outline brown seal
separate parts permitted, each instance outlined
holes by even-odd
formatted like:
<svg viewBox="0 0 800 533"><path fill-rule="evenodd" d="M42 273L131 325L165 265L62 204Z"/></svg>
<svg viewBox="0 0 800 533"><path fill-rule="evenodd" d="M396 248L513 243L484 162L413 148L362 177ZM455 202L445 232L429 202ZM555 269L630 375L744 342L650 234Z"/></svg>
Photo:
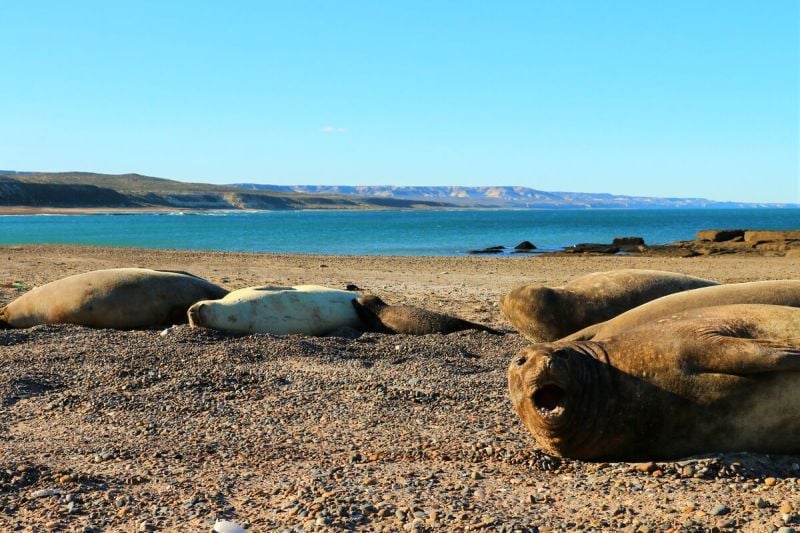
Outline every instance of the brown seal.
<svg viewBox="0 0 800 533"><path fill-rule="evenodd" d="M563 340L598 340L607 338L656 319L694 308L736 304L765 304L795 307L800 307L800 280L779 280L777 281L764 281L730 284L701 288L662 297L625 312L607 321L587 327L564 338Z"/></svg>
<svg viewBox="0 0 800 533"><path fill-rule="evenodd" d="M226 290L194 275L183 272L154 270L138 268L120 268L87 272L57 280L27 292L0 310L0 326L22 328L45 324L74 324L98 328L129 329L161 326L187 322L187 310L191 305L200 300L221 298L227 294Z"/></svg>
<svg viewBox="0 0 800 533"><path fill-rule="evenodd" d="M538 285L528 285L517 288L501 298L500 303L502 312L522 335L535 342L556 340L593 324L604 321L644 303L669 294L718 284L713 281L672 272L638 269L622 269L611 271L593 273L579 277L560 287L549 288Z"/></svg>
<svg viewBox="0 0 800 533"><path fill-rule="evenodd" d="M676 458L701 453L740 451L789 454L800 453L800 308L765 305L733 305L696 309L659 321L651 322L604 341L557 342L535 345L520 352L509 364L508 383L513 408L539 444L548 453L574 458L616 460Z"/></svg>
<svg viewBox="0 0 800 533"><path fill-rule="evenodd" d="M438 333L446 334L467 329L473 329L499 335L503 333L483 325L474 323L458 318L412 306L398 306L388 305L378 297L373 295L367 295L352 301L356 311L366 331L385 333L419 335Z"/></svg>

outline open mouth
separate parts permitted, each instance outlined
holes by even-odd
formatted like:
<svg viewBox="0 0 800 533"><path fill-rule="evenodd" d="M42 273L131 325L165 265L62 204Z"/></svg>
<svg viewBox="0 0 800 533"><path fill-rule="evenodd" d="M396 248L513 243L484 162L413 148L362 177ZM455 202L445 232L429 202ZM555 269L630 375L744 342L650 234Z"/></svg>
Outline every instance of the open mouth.
<svg viewBox="0 0 800 533"><path fill-rule="evenodd" d="M544 415L555 415L563 409L565 394L565 390L554 384L547 384L537 389L533 396L533 402L536 408Z"/></svg>

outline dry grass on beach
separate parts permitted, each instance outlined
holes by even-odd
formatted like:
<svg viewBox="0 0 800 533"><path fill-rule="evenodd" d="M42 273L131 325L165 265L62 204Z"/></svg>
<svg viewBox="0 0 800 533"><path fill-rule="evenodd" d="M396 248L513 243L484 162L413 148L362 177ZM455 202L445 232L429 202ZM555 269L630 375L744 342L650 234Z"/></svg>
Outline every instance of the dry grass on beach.
<svg viewBox="0 0 800 533"><path fill-rule="evenodd" d="M418 337L367 334L356 339L258 335L237 337L181 326L167 331L115 331L56 325L0 333L0 531L209 531L217 517L260 531L290 528L388 530L607 530L654 531L671 529L768 531L800 523L800 458L741 454L645 464L604 464L559 460L542 454L511 411L505 384L507 361L527 343L499 316L498 296L523 283L560 284L588 272L618 268L656 268L729 282L800 277L799 259L729 255L692 258L612 257L429 258L221 253L56 246L0 246L0 306L28 288L68 275L100 268L131 266L187 270L232 289L259 284L317 284L339 287L351 282L391 303L407 303L450 313L508 331L502 338L475 331Z"/></svg>

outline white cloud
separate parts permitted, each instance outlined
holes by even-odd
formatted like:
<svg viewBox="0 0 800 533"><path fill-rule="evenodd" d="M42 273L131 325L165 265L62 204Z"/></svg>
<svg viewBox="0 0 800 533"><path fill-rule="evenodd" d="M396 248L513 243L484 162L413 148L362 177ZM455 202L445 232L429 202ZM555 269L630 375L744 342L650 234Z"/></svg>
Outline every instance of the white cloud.
<svg viewBox="0 0 800 533"><path fill-rule="evenodd" d="M341 127L337 127L328 125L321 128L320 131L324 133L342 133L346 131L346 129Z"/></svg>

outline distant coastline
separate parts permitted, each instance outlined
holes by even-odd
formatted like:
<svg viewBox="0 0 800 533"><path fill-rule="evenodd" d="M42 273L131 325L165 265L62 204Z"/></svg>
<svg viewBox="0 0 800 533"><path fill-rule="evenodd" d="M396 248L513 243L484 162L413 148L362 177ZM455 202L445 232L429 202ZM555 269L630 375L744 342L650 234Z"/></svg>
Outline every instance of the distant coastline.
<svg viewBox="0 0 800 533"><path fill-rule="evenodd" d="M34 172L0 171L0 214L83 214L137 212L236 210L294 211L299 210L394 210L491 209L730 209L799 208L799 203L768 204L718 201L701 198L663 198L630 196L605 193L551 192L516 186L459 187L455 186L321 186L309 185L283 186L246 183L223 185L184 182L135 174L112 175L81 172Z"/></svg>

